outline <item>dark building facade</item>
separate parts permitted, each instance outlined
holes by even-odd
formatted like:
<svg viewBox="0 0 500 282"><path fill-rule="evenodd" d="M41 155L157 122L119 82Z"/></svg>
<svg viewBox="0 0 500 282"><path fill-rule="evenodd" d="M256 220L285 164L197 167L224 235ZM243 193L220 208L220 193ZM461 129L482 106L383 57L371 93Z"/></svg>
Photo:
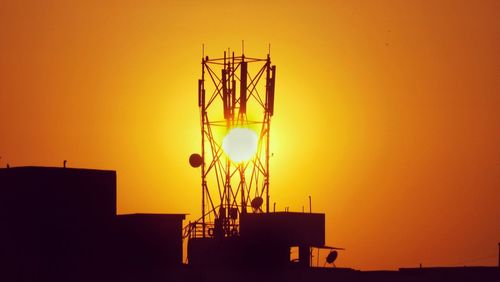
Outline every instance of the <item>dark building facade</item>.
<svg viewBox="0 0 500 282"><path fill-rule="evenodd" d="M143 269L146 264L151 267L158 266L170 267L182 264L182 221L185 215L116 215L116 172L103 170L44 167L14 167L0 170L0 262L1 268L0 281L112 281L116 274L136 266Z"/></svg>
<svg viewBox="0 0 500 282"><path fill-rule="evenodd" d="M250 268L259 267L268 269L289 267L291 265L290 256L291 247L299 247L299 254L298 265L305 267L310 267L310 247L322 247L325 243L325 215L313 213L279 212L272 213L250 213L241 215L239 233L231 237L222 237L190 238L188 242L188 260L190 265L200 266Z"/></svg>
<svg viewBox="0 0 500 282"><path fill-rule="evenodd" d="M98 260L107 258L104 251L111 233L113 221L116 213L116 172L110 171L64 168L38 167L15 167L17 168L0 169L0 221L2 225L0 236L0 260L6 271L2 272L8 279L2 281L9 281L15 277L17 281L38 281L52 279L58 280L69 279L76 273L83 273L101 266Z"/></svg>
<svg viewBox="0 0 500 282"><path fill-rule="evenodd" d="M137 268L141 269L150 268L155 269L169 267L179 267L182 263L182 222L185 218L185 214L128 214L124 215L118 215L115 224L117 236L115 240L116 260L120 265L129 268Z"/></svg>

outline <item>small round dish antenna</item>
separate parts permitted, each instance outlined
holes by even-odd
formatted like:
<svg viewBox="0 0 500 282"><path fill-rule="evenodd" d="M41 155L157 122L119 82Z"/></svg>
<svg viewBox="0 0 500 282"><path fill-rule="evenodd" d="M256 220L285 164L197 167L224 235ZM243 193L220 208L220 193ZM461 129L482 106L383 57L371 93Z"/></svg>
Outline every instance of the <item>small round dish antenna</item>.
<svg viewBox="0 0 500 282"><path fill-rule="evenodd" d="M189 161L190 165L194 168L200 167L202 165L203 161L201 155L194 153L195 154L191 154L190 158L189 156Z"/></svg>
<svg viewBox="0 0 500 282"><path fill-rule="evenodd" d="M263 198L259 196L255 198L251 201L251 206L254 211L254 212L258 212L258 211L262 212L262 211L261 207L263 203Z"/></svg>
<svg viewBox="0 0 500 282"><path fill-rule="evenodd" d="M335 264L334 263L338 255L338 252L335 250L334 250L330 251L330 252L326 258L326 262L333 265L335 268Z"/></svg>

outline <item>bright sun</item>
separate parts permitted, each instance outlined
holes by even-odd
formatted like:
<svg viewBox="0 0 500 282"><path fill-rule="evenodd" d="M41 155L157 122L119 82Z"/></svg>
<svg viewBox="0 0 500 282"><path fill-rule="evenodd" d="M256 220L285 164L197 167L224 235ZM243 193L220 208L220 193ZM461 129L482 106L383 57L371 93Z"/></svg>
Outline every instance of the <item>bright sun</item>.
<svg viewBox="0 0 500 282"><path fill-rule="evenodd" d="M247 128L232 128L229 132L224 138L222 143L222 147L224 151L229 157L232 161L238 163L250 160L255 154L257 150L258 142L258 137L256 133L252 130Z"/></svg>

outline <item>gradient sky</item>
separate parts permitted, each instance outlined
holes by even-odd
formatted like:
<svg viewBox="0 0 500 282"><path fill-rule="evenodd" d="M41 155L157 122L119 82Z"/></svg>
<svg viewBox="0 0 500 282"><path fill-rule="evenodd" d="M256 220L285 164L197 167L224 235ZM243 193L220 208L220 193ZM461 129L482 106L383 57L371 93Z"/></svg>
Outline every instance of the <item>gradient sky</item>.
<svg viewBox="0 0 500 282"><path fill-rule="evenodd" d="M118 177L118 209L120 213L145 212L190 213L189 220L199 218L201 197L199 171L188 166L188 156L200 148L197 80L200 76L201 46L204 42L206 55L218 58L227 47L239 52L244 38L246 56L265 57L270 42L272 62L277 65L276 108L272 123L271 198L279 210L301 211L312 195L313 211L326 213L327 244L348 248L338 257L337 266L365 269L390 269L419 266L496 265L500 230L500 1L80 1L0 1L0 165L22 166L27 165L60 166L65 158L69 166L117 170Z"/></svg>

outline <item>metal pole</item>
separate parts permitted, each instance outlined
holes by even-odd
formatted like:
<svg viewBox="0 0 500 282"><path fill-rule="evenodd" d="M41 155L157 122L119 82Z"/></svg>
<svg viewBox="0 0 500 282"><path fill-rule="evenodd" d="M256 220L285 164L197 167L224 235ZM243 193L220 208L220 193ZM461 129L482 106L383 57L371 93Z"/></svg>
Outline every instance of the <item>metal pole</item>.
<svg viewBox="0 0 500 282"><path fill-rule="evenodd" d="M242 164L240 164L238 168L240 172L240 179L241 179L240 183L241 187L240 186L241 192L241 214L246 214L246 208L245 191L246 187L244 169L242 166Z"/></svg>
<svg viewBox="0 0 500 282"><path fill-rule="evenodd" d="M202 156L201 174L202 182L202 237L205 238L205 191L206 187L205 170L205 144L204 146L205 140L205 135L204 131L205 123L205 116L206 110L204 100L204 84L205 62L205 58L202 58L202 94L203 96L201 106L202 124L201 128L202 142L201 146Z"/></svg>
<svg viewBox="0 0 500 282"><path fill-rule="evenodd" d="M270 179L269 170L269 140L270 140L269 136L270 132L270 128L269 123L270 123L269 118L269 113L266 113L267 119L267 131L266 150L266 175L265 179L266 193L266 211L268 214L270 209L269 204L270 199L269 192L269 177Z"/></svg>
<svg viewBox="0 0 500 282"><path fill-rule="evenodd" d="M310 213L312 213L312 203L311 196L309 196L309 203Z"/></svg>

